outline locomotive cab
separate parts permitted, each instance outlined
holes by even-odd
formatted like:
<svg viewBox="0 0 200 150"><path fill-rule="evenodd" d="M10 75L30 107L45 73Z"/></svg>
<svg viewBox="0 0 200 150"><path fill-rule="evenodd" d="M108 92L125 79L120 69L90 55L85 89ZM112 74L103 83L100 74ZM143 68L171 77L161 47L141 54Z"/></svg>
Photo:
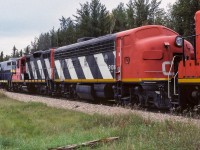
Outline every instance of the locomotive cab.
<svg viewBox="0 0 200 150"><path fill-rule="evenodd" d="M12 81L17 82L15 81L26 80L28 79L27 73L26 75L25 61L26 61L25 57L20 57L22 58L18 58L16 61L16 63L15 74L13 74L12 79Z"/></svg>
<svg viewBox="0 0 200 150"><path fill-rule="evenodd" d="M177 103L177 85L178 63L180 62L182 54L182 41L180 45L180 37L177 33L172 30L162 26L152 25L154 26L145 26L124 32L119 33L119 37L117 38L116 59L116 79L120 88L116 87L117 94L117 98L119 101L131 103L138 103L144 106L150 106L160 108L168 108L171 106L173 98L174 100L175 98ZM186 40L184 44L185 50L185 54L189 60L191 58L193 51L192 45L188 42Z"/></svg>
<svg viewBox="0 0 200 150"><path fill-rule="evenodd" d="M11 58L7 61L5 61L0 63L0 80L10 80L12 79L12 75L14 74L16 70L15 71L16 67L16 58Z"/></svg>

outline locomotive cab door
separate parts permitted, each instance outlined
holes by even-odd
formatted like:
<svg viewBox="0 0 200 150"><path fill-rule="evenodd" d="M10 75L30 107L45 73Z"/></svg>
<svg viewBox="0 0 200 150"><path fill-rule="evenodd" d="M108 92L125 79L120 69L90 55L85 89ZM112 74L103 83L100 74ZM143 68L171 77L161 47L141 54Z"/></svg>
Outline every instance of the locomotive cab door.
<svg viewBox="0 0 200 150"><path fill-rule="evenodd" d="M116 81L122 81L122 56L123 52L122 54L123 44L123 37L119 37L117 40L116 45L116 77L115 75Z"/></svg>
<svg viewBox="0 0 200 150"><path fill-rule="evenodd" d="M130 52L131 48L131 41L130 41L131 39L129 35L127 35L117 38L116 45L116 81L123 81L125 73L124 75L123 72L127 72L128 71L129 73L130 69L129 71L130 57L131 57L129 52ZM126 66L128 67L125 67Z"/></svg>

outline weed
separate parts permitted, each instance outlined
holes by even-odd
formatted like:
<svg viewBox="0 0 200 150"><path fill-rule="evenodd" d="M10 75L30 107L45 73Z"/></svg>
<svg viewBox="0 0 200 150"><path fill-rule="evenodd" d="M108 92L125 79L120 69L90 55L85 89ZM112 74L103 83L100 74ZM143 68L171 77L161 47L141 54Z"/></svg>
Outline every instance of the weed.
<svg viewBox="0 0 200 150"><path fill-rule="evenodd" d="M92 115L89 115L73 111L53 108L47 107L46 105L39 103L24 103L9 99L4 95L0 95L0 150L9 150L18 149L22 150L33 149L38 149L40 150L55 147L81 143L87 141L113 136L120 136L119 140L112 143L102 144L98 144L95 149L103 150L108 149L124 150L151 149L178 149L183 150L194 149L198 149L200 144L199 140L200 136L200 129L192 125L171 121L159 122L154 122L150 120L146 120L136 115L126 115L104 116L96 114ZM89 149L91 148L84 147L83 149Z"/></svg>

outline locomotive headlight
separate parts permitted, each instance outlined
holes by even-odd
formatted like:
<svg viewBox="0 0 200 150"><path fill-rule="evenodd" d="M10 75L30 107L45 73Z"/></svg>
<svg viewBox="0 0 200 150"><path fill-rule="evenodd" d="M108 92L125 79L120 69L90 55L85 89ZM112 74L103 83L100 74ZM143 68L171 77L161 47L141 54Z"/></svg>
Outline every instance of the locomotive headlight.
<svg viewBox="0 0 200 150"><path fill-rule="evenodd" d="M177 36L175 40L176 46L180 47L184 46L182 45L183 43L183 38L181 36Z"/></svg>

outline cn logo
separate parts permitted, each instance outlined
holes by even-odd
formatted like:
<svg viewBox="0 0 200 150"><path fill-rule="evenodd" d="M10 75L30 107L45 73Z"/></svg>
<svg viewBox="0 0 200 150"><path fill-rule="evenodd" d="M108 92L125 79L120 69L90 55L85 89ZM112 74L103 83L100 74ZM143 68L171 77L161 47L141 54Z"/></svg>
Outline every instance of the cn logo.
<svg viewBox="0 0 200 150"><path fill-rule="evenodd" d="M162 73L163 73L163 75L168 76L168 75L171 76L174 75L174 73L173 70L170 71L171 63L170 61L166 61L162 63ZM169 71L170 71L170 72Z"/></svg>

